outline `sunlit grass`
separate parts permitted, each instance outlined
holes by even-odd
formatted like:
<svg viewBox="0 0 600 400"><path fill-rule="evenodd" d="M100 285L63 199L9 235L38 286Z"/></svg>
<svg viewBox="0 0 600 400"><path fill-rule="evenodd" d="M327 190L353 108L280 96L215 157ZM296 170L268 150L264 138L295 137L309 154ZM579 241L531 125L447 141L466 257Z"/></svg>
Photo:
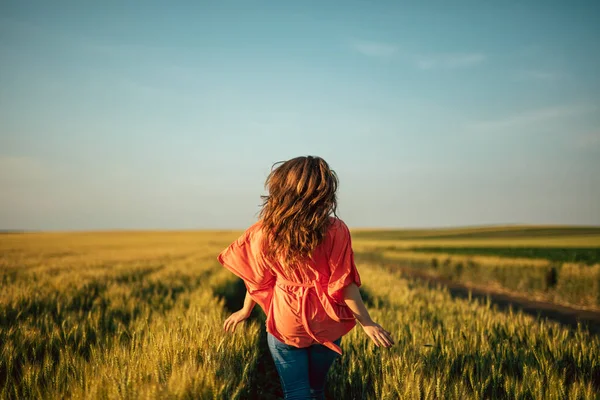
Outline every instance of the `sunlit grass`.
<svg viewBox="0 0 600 400"><path fill-rule="evenodd" d="M390 349L375 348L358 328L352 331L343 341L344 357L331 374L332 392L336 398L350 398L358 393L365 398L439 398L462 399L497 398L594 399L600 389L600 339L583 331L573 331L556 324L537 320L519 313L505 313L496 311L489 303L452 299L447 291L439 288L431 288L419 282L403 279L373 265L361 264L361 272L367 279L363 289L369 294L371 312L375 320L392 332L397 344Z"/></svg>
<svg viewBox="0 0 600 400"><path fill-rule="evenodd" d="M223 333L222 322L244 293L238 279L216 262L216 254L238 236L240 232L106 232L0 235L0 398L122 398L126 399L201 398L229 399L256 396L260 387L260 398L273 398L277 379L265 373L263 357L270 357L261 339L264 335L263 318L248 320L232 335ZM600 344L597 337L515 313L498 312L488 304L452 298L446 290L406 279L358 258L364 294L375 320L394 333L397 343L391 350L376 349L358 327L342 340L344 355L331 372L328 388L331 398L446 398L467 399L490 398L595 398L600 386ZM594 270L582 280L578 265L564 264L561 271L563 279L558 280L555 290L589 296ZM501 258L486 258L480 268L497 269ZM547 261L526 260L532 269L548 267ZM431 262L430 255L413 252L416 261ZM523 264L507 265L518 273ZM516 275L506 282L517 282Z"/></svg>
<svg viewBox="0 0 600 400"><path fill-rule="evenodd" d="M204 234L185 236L178 242L164 234L153 236L137 261L133 255L140 249L128 247L134 243L143 248L143 239L98 234L98 247L93 247L86 234L80 242L78 235L66 235L67 241L56 245L71 250L62 257L44 259L44 252L52 252L52 244L58 235L51 235L45 240L23 236L24 243L10 243L19 255L12 265L8 257L3 257L3 289L0 295L0 398L166 398L243 398L258 356L259 325L255 322L246 326L245 331L226 338L222 331L222 322L226 315L223 301L214 295L213 289L234 282L236 278L217 264L214 254L232 240L232 235L222 237ZM21 261L30 267L20 270Z"/></svg>

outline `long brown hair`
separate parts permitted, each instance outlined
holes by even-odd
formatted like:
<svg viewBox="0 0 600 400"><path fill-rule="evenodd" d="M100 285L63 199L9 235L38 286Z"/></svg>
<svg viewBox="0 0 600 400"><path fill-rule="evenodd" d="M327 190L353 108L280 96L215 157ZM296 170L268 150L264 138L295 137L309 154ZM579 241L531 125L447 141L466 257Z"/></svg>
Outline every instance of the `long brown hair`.
<svg viewBox="0 0 600 400"><path fill-rule="evenodd" d="M268 191L268 195L261 197L263 202L260 214L265 240L262 245L266 255L284 261L282 267L290 272L300 260L309 257L325 236L330 223L330 214L336 215L338 178L336 174L322 158L311 156L293 158L287 161L275 163L265 183L265 187Z"/></svg>

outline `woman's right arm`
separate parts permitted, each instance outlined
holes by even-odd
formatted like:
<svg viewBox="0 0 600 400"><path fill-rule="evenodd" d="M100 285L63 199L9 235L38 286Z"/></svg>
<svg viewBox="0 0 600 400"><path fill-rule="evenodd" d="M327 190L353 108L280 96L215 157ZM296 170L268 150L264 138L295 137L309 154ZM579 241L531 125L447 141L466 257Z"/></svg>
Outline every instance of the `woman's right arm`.
<svg viewBox="0 0 600 400"><path fill-rule="evenodd" d="M390 333L372 320L361 297L358 286L354 283L351 283L343 289L344 301L351 310L367 335L370 337L377 346L391 347L394 343Z"/></svg>

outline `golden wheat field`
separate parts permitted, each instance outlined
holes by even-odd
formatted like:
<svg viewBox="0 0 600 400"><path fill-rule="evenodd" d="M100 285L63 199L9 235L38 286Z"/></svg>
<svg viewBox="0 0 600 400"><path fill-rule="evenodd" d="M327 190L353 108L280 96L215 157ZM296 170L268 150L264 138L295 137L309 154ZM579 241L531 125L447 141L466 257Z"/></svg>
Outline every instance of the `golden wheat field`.
<svg viewBox="0 0 600 400"><path fill-rule="evenodd" d="M207 232L132 232L4 234L0 236L0 399L42 398L109 399L275 399L281 396L280 384L267 348L263 312L256 307L251 318L230 335L222 330L223 319L243 305L244 283L219 265L215 256L241 232ZM358 268L363 282L361 290L373 318L393 334L397 344L390 349L376 348L357 327L342 339L343 356L334 364L328 379L328 399L597 399L600 392L600 338L582 328L570 329L552 321L532 317L516 311L499 311L491 301L453 298L446 288L413 279L381 263L383 258L405 264L411 259L421 260L413 268L426 268L439 274L451 274L456 279L469 279L485 270L487 279L515 290L550 293L565 302L578 303L578 293L593 291L600 284L597 265L572 264L531 258L518 260L486 254L473 256L406 250L415 245L414 232L406 238L390 235L381 239L367 230L368 234L353 233ZM583 235L583 239L569 239L572 247L597 248L597 236ZM470 246L475 239L458 236L449 246ZM527 245L544 241L540 237L510 239L529 241ZM483 238L489 248L491 241L508 239ZM583 301L596 302L593 292ZM560 238L553 237L549 240L560 244ZM521 276L531 277L514 283ZM556 275L548 275L553 267Z"/></svg>

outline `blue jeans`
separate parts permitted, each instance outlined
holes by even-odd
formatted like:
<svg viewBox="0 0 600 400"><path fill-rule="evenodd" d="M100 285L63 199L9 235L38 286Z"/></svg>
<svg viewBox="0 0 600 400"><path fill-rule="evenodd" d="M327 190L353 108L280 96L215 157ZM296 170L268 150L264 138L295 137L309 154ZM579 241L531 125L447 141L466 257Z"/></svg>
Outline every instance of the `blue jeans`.
<svg viewBox="0 0 600 400"><path fill-rule="evenodd" d="M267 332L267 338L268 346L277 369L284 394L286 400L297 399L325 399L324 392L327 374L333 362L340 355L330 349L320 344L315 344L305 348L298 348L281 342L271 334ZM333 342L339 346L341 342L341 337Z"/></svg>

